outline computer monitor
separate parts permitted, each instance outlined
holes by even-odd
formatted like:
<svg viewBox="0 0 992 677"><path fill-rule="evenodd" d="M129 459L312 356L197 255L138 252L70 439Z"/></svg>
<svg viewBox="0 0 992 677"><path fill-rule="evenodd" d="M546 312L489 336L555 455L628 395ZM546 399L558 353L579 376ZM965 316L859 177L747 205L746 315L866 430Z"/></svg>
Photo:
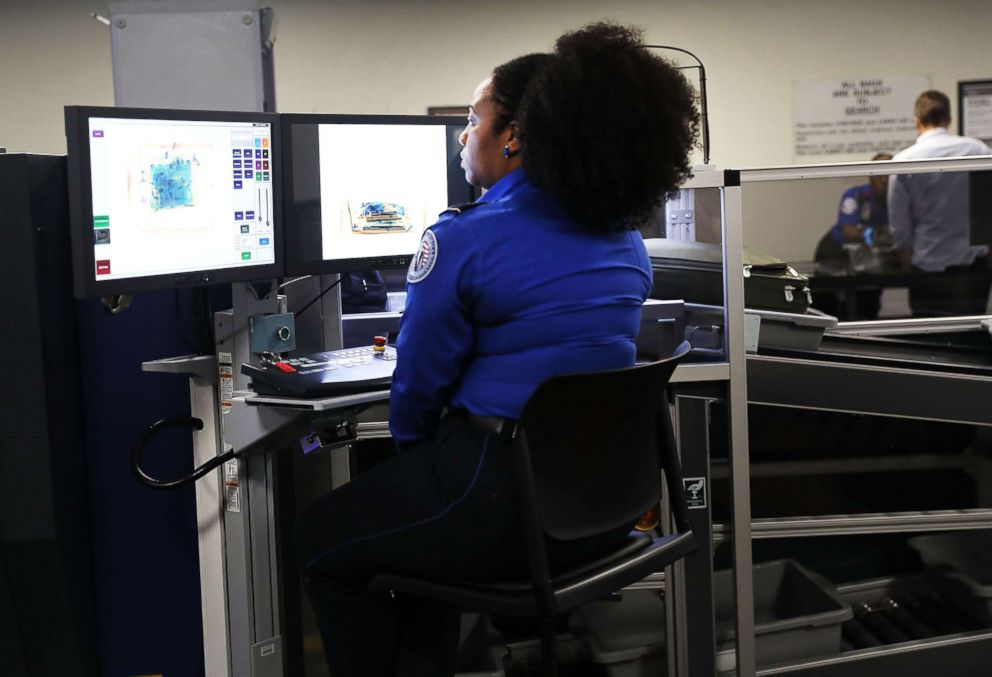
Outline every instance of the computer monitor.
<svg viewBox="0 0 992 677"><path fill-rule="evenodd" d="M79 298L221 283L281 277L281 162L279 120L276 114L68 106L65 110L75 296Z"/></svg>
<svg viewBox="0 0 992 677"><path fill-rule="evenodd" d="M283 143L286 154L286 221L287 275L338 273L402 267L408 265L423 233L448 206L472 201L476 195L472 186L467 183L460 162L458 137L466 124L463 118L448 116L290 115L283 115Z"/></svg>

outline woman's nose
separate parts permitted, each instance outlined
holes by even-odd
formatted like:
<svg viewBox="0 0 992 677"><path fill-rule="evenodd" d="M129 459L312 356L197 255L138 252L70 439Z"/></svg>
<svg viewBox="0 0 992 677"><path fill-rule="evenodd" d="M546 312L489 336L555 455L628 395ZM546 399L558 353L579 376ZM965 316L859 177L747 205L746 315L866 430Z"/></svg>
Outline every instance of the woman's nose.
<svg viewBox="0 0 992 677"><path fill-rule="evenodd" d="M459 134L458 140L459 144L464 147L466 145L468 133L468 129L466 125L466 128Z"/></svg>

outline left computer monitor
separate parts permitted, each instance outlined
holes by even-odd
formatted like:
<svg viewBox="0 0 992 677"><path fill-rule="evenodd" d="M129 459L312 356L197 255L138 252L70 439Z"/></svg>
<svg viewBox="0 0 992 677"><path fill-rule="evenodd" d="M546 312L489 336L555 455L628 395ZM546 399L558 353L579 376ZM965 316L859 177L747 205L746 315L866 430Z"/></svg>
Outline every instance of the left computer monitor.
<svg viewBox="0 0 992 677"><path fill-rule="evenodd" d="M279 120L277 114L70 106L65 108L74 286L76 297L100 296L219 283L262 280L281 276L281 162Z"/></svg>

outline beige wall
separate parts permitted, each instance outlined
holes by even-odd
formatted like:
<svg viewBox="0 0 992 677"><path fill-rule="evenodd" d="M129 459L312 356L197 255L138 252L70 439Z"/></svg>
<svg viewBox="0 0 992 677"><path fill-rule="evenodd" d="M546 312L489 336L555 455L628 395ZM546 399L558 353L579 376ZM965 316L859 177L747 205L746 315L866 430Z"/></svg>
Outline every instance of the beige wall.
<svg viewBox="0 0 992 677"><path fill-rule="evenodd" d="M605 16L643 26L648 41L678 45L696 52L707 66L713 163L721 167L792 164L792 87L795 80L928 74L934 86L954 95L957 80L992 78L992 44L987 35L992 21L992 2L973 0L830 0L635 0L607 3L597 0L506 0L499 2L452 0L270 0L277 17L276 66L277 100L281 111L424 113L428 106L465 103L476 83L496 64L523 52L548 49L559 32ZM108 28L90 19L90 11L106 12L106 3L90 0L0 1L0 145L13 150L64 152L61 105L68 103L110 104L113 100ZM807 221L825 229L834 217L838 185L821 184L819 188L804 188L800 204L808 206ZM769 243L784 242L797 219L793 213L786 222L771 218L769 207L750 220L748 230Z"/></svg>

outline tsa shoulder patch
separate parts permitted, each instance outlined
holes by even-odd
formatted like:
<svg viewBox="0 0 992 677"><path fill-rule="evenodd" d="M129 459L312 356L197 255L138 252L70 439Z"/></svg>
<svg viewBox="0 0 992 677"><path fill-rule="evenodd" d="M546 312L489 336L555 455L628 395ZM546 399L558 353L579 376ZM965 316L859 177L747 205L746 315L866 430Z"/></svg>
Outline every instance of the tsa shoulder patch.
<svg viewBox="0 0 992 677"><path fill-rule="evenodd" d="M430 273L435 265L438 254L438 244L436 236L432 230L426 230L422 237L420 245L412 260L408 271L407 282L412 284L417 283L425 279Z"/></svg>
<svg viewBox="0 0 992 677"><path fill-rule="evenodd" d="M846 215L854 215L858 210L858 202L853 196L848 196L843 199L841 207L841 212Z"/></svg>

